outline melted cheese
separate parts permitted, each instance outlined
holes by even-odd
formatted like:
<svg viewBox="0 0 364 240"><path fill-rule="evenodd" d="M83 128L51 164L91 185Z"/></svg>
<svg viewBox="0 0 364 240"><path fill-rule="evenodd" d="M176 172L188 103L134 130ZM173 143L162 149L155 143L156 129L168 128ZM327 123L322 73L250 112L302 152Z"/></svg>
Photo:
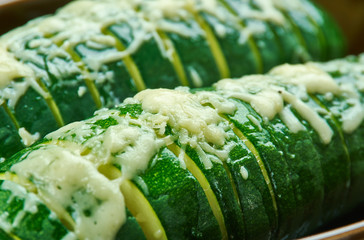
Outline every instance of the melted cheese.
<svg viewBox="0 0 364 240"><path fill-rule="evenodd" d="M200 139L205 138L207 141L217 145L223 145L225 141L225 132L222 128L218 126L223 120L218 114L219 112L224 113L230 113L233 107L225 101L228 106L216 105L217 109L202 106L201 103L205 100L207 104L209 96L203 96L204 93L197 93L196 95L183 91L178 91L163 89L158 90L148 90L138 93L135 98L142 102L143 109L154 114L158 114L166 117L168 124L177 130L185 129L190 135L195 136ZM218 98L217 94L214 98Z"/></svg>
<svg viewBox="0 0 364 240"><path fill-rule="evenodd" d="M11 194L7 201L9 203L13 201L15 197L24 200L23 209L18 211L17 214L13 220L11 224L9 218L8 220L6 215L2 215L1 217L0 224L3 230L7 231L7 233L11 233L12 229L17 228L19 224L23 219L25 217L26 213L30 213L35 214L38 210L38 205L40 204L40 200L32 193L28 193L22 186L10 181L4 181L1 186L2 191L3 190L7 190L11 192Z"/></svg>
<svg viewBox="0 0 364 240"><path fill-rule="evenodd" d="M32 75L32 71L23 64L19 62L10 54L1 48L0 49L0 63L1 61L0 70L0 89L5 87L10 84L13 79L18 78L25 77L30 75L31 76Z"/></svg>
<svg viewBox="0 0 364 240"><path fill-rule="evenodd" d="M302 124L292 112L288 106L286 106L279 114L280 117L283 122L293 133L297 133L300 131L304 131L305 129L305 128Z"/></svg>
<svg viewBox="0 0 364 240"><path fill-rule="evenodd" d="M48 94L43 91L43 90L35 80L35 76L33 71L28 67L16 60L13 55L9 53L2 49L0 43L0 63L1 61L0 70L0 100L2 101L7 100L9 106L13 108L20 97L25 93L29 86L31 86L35 89L44 97L48 97ZM12 81L18 78L24 78L24 80L18 82Z"/></svg>
<svg viewBox="0 0 364 240"><path fill-rule="evenodd" d="M100 110L93 119L71 124L47 136L53 145L43 145L40 149L30 152L24 161L14 165L11 170L18 174L21 178L33 179L39 190L39 195L60 217L72 225L78 238L93 239L112 239L125 220L125 210L123 197L118 188L124 179L130 179L147 168L149 162L162 146L171 144L174 139L168 138L159 139L165 132L165 126L170 125L184 147L188 144L195 148L206 168L210 168L213 162L219 163L228 158L228 153L233 145L227 142L229 123L219 114L232 114L236 107L218 94L209 92L188 93L188 89L170 90L160 89L143 91L134 98L126 101L142 104L144 112L138 119L120 116L118 110ZM104 27L117 22L128 21L134 32L134 39L125 51L103 55L85 60L93 70L98 71L104 63L119 60L136 52L144 42L152 38L158 40L156 30L163 30L191 37L205 34L193 21L193 13L201 11L214 13L223 23L231 18L219 10L217 1L177 1L173 3L166 0L150 1L120 1L110 0L105 3L94 1L78 1L69 5L54 16L48 17L31 22L27 26L7 35L0 40L0 49L11 49L14 56L2 50L0 58L11 64L5 68L0 68L0 77L1 97L8 100L9 106L14 106L18 98L31 86L44 95L41 88L36 84L35 77L38 73L15 60L15 56L38 60L23 49L21 38L28 36L48 36L52 41L42 40L31 41L30 46L46 49L56 42L61 48L53 53L52 58L68 56L67 49L84 40L87 45L96 48L115 46L115 40L109 36L105 36L102 31ZM305 129L302 125L284 105L289 104L298 111L301 116L308 121L319 134L324 143L329 143L333 132L322 117L301 99L311 93L326 94L328 91L336 95L344 91L328 75L311 65L285 66L271 70L269 77L257 76L246 77L236 81L224 80L214 86L228 97L235 97L248 102L265 119L273 119L278 113L293 133ZM282 18L276 7L285 1L257 1L260 10L245 9L246 17L250 18L246 34L251 35L261 19L282 23ZM345 131L353 131L363 119L363 107L355 101L347 117L343 119ZM110 164L120 165L123 173L121 178L114 180L107 179L99 169ZM100 120L107 120L110 116L118 124L105 130L95 123ZM294 95L283 88L282 84L292 85L298 94ZM159 44L163 55L170 58L171 54L163 45ZM12 78L25 77L25 82L11 82ZM248 171L242 167L241 174L244 179L248 178ZM7 217L4 213L0 218L0 224L6 227L10 227L2 222ZM73 211L70 217L66 210L69 206ZM186 20L186 24L177 24L180 19ZM251 121L259 126L257 120L250 117ZM180 158L185 155L182 148ZM260 23L259 31L264 30ZM19 215L17 223L23 216Z"/></svg>
<svg viewBox="0 0 364 240"><path fill-rule="evenodd" d="M343 130L347 133L353 132L364 120L364 109L360 99L358 84L360 85L364 71L360 57L358 63L351 63L341 60L334 61L327 64L317 64L311 63L300 65L291 65L287 64L276 67L270 71L268 75L257 75L249 76L236 80L226 79L215 84L216 89L223 92L226 96L240 99L247 102L264 118L272 119L278 114L290 130L295 133L305 129L299 121L288 109L285 104L291 105L317 132L325 144L329 143L333 135L333 131L324 118L318 114L328 115L327 111L323 112L321 108L315 109L308 106L305 102L310 94L323 94L328 101L338 95L345 97L351 106L342 113L337 113L341 118ZM347 81L343 80L335 81L327 72L338 70L353 80Z"/></svg>
<svg viewBox="0 0 364 240"><path fill-rule="evenodd" d="M156 136L153 132L149 131L143 131L143 129L138 127L127 127L120 124L120 125L113 126L109 127L105 133L104 140L104 144L108 151L114 158L111 162L119 164L122 168L123 178L130 179L134 176L141 171L144 171L147 167L150 159L155 155L162 145L164 141L157 140Z"/></svg>
<svg viewBox="0 0 364 240"><path fill-rule="evenodd" d="M144 11L147 15L149 19L158 20L163 18L178 19L185 19L189 17L190 15L189 9L193 9L193 7L194 1L177 0L172 2L173 1L165 0L152 0L150 1L140 2L140 6Z"/></svg>
<svg viewBox="0 0 364 240"><path fill-rule="evenodd" d="M286 64L275 68L271 70L270 75L254 75L235 80L228 79L218 82L215 86L218 91L222 91L226 96L240 99L247 102L264 118L273 119L278 113L287 126L294 133L304 129L301 123L284 107L285 103L292 105L303 118L310 123L313 128L319 135L323 143L328 144L333 136L333 131L325 120L312 108L302 101L307 98L308 94L315 93L325 94L329 92L336 94L340 92L340 88L331 76L317 67L310 64L302 65L290 65ZM289 93L284 87L293 86L289 89L295 93L293 94Z"/></svg>
<svg viewBox="0 0 364 240"><path fill-rule="evenodd" d="M28 132L25 128L20 128L18 131L20 138L21 136L22 141L25 146L29 146L31 145L40 138L40 134L38 132L34 134L33 135Z"/></svg>
<svg viewBox="0 0 364 240"><path fill-rule="evenodd" d="M125 220L125 208L119 187L128 179L132 178L141 171L145 170L153 157L166 142L171 142L171 139L157 139L154 129L159 128L158 123L149 119L150 114L146 113L138 119L133 119L128 116L120 116L120 111L103 109L96 113L95 117L85 121L72 123L46 136L51 141L49 145L43 145L40 149L33 151L21 162L10 168L22 179L33 179L39 195L49 208L54 210L59 218L71 225L76 237L83 239L112 239ZM122 175L113 180L106 178L102 173L103 167L115 164L121 166ZM99 122L109 120L118 123L105 129L96 124ZM215 101L215 106L224 106L223 102ZM73 209L71 213L67 213L65 209ZM200 97L204 100L209 97Z"/></svg>
<svg viewBox="0 0 364 240"><path fill-rule="evenodd" d="M310 107L302 101L293 95L287 92L282 92L283 97L286 102L292 105L293 109L294 107L302 117L304 119L308 122L311 126L319 135L323 143L326 144L330 143L331 140L333 135L333 131L326 121L312 108ZM295 126L295 128L299 128L299 126Z"/></svg>
<svg viewBox="0 0 364 240"><path fill-rule="evenodd" d="M84 159L80 156L64 147L49 145L32 152L27 156L25 160L12 166L11 170L17 174L20 178L30 179L34 179L33 182L37 187L41 197L51 209L55 205L60 205L64 209L71 209L72 213L70 213L74 221L74 230L77 236L82 239L113 239L120 226L125 220L125 210L123 197L120 192L117 184L109 180L98 172L94 165ZM59 218L65 219L64 215Z"/></svg>
<svg viewBox="0 0 364 240"><path fill-rule="evenodd" d="M275 1L259 0L255 0L256 3L260 8L262 12L262 15L269 16L268 20L270 20L274 22L279 24L283 24L285 21L285 19L281 12L277 9L275 5Z"/></svg>
<svg viewBox="0 0 364 240"><path fill-rule="evenodd" d="M168 139L157 139L154 129L165 126L160 126L155 121L151 127L143 119L132 119L127 116L125 117L119 116L119 111L102 109L98 111L94 117L88 120L81 122L75 122L65 126L54 132L47 135L46 138L55 141L60 139L75 142L82 145L82 150L91 149L92 155L97 157L89 159L94 165L98 167L103 165L114 164L121 166L123 173L123 178L130 179L137 173L145 170L151 158L155 155ZM105 130L94 124L100 120L112 120L117 121L117 125L109 127Z"/></svg>
<svg viewBox="0 0 364 240"><path fill-rule="evenodd" d="M77 240L77 239L76 235L72 232L68 232L64 237L63 236L61 240Z"/></svg>
<svg viewBox="0 0 364 240"><path fill-rule="evenodd" d="M354 84L347 82L344 81L341 85L341 89L342 93L347 99L347 103L349 104L349 108L345 110L344 111L341 115L342 125L343 130L347 133L352 133L356 128L360 126L364 119L364 104L361 100L361 96L358 90Z"/></svg>
<svg viewBox="0 0 364 240"><path fill-rule="evenodd" d="M87 88L84 86L80 86L78 89L77 93L79 97L85 96L83 95L87 92Z"/></svg>
<svg viewBox="0 0 364 240"><path fill-rule="evenodd" d="M0 225L1 229L8 233L10 233L12 229L11 223L7 220L9 216L9 213L7 212L3 212L0 216Z"/></svg>
<svg viewBox="0 0 364 240"><path fill-rule="evenodd" d="M0 60L5 63L9 63L11 66L5 66L3 70L0 69L1 74L0 81L0 88L7 87L0 92L1 99L9 100L10 107L14 107L18 99L25 93L30 85L45 98L49 96L36 84L34 72L23 64L4 54L4 49L8 49L13 52L16 57L29 60L36 63L38 61L33 52L25 49L24 43L24 39L37 38L30 41L29 47L37 47L40 53L48 55L51 60L57 56L61 58L67 56L67 49L74 44L85 41L90 45L114 46L116 40L109 36L102 34L101 29L107 21L125 19L127 18L121 9L126 8L127 4L118 4L116 0L113 4L99 3L92 1L75 1L64 8L55 15L41 18L30 22L26 25L3 36L0 40ZM64 62L59 64L63 71L74 72L80 72L72 66L64 66ZM25 81L16 84L10 82L16 77L25 77ZM47 49L54 43L60 44L62 49ZM50 69L53 74L61 69ZM42 38L44 36L52 36L48 39ZM96 66L96 68L103 63L99 60L100 64ZM40 35L40 39L35 37ZM58 77L59 73L54 75ZM86 11L80 9L88 9ZM115 16L115 12L119 13ZM38 71L37 74L42 73Z"/></svg>
<svg viewBox="0 0 364 240"><path fill-rule="evenodd" d="M252 20L248 22L247 21L246 27L242 29L241 28L240 35L238 41L238 43L242 45L248 42L248 40L252 37L266 32L266 27L264 23L260 21Z"/></svg>
<svg viewBox="0 0 364 240"><path fill-rule="evenodd" d="M351 107L342 114L342 123L343 121L342 129L347 133L351 133L361 125L364 120L364 104L360 103L357 99Z"/></svg>
<svg viewBox="0 0 364 240"><path fill-rule="evenodd" d="M250 6L248 1L232 1L231 3L237 11L241 19L250 19L267 21L275 23L280 25L285 23L285 19L281 12L276 8L274 1L270 0L257 0L254 2L258 5L258 9L254 9Z"/></svg>
<svg viewBox="0 0 364 240"><path fill-rule="evenodd" d="M240 173L244 180L247 180L249 176L248 170L243 166L241 166L240 171Z"/></svg>
<svg viewBox="0 0 364 240"><path fill-rule="evenodd" d="M274 118L276 114L282 110L284 105L283 100L279 92L282 89L273 85L272 80L269 76L261 75L252 75L250 76L244 77L238 80L228 79L222 80L215 84L216 89L220 91L224 91L227 97L232 97L237 98L249 103L261 116L266 117L270 120Z"/></svg>
<svg viewBox="0 0 364 240"><path fill-rule="evenodd" d="M142 104L143 112L137 119L127 116L120 116L120 111L104 109L97 111L94 117L84 121L70 124L46 136L51 141L49 145L41 145L40 149L32 151L25 160L14 165L11 170L24 180L34 179L40 197L59 217L72 226L77 237L89 239L112 239L125 220L125 209L119 188L125 181L134 177L145 170L153 157L165 145L173 146L173 141L179 140L182 148L180 152L181 166L186 168L184 148L188 145L195 149L206 169L211 168L214 162L220 164L228 158L228 154L235 145L229 139L230 124L220 114L233 114L236 109L235 105L223 96L239 98L250 103L264 119L272 119L278 114L290 130L295 133L306 129L289 109L294 108L303 119L307 121L319 135L323 143L329 143L334 133L324 118L319 115L320 110L312 108L304 101L309 93L332 94L343 94L354 100L350 102L352 106L343 122L351 123L343 127L345 131L353 131L362 121L364 114L357 120L357 112L364 113L360 101L353 101L359 98L353 84L336 84L331 78L316 67L310 65L284 66L274 69L268 76L254 75L236 80L226 79L214 85L219 92L199 91L192 95L187 87L182 87L175 90L159 89L142 91L133 98L126 99L125 103ZM113 165L121 166L122 175L109 179L103 169ZM249 114L248 118L261 130L260 121ZM172 127L172 136L164 136L167 124ZM247 169L241 168L241 176L245 179L249 177ZM106 129L99 122L114 123ZM321 85L312 80L313 77L320 80ZM73 213L67 213L65 209L73 209ZM17 222L21 221L23 215L19 215ZM0 216L0 220L5 218L7 216ZM99 219L107 219L100 223Z"/></svg>
<svg viewBox="0 0 364 240"><path fill-rule="evenodd" d="M274 76L282 77L282 82L287 84L291 84L299 86L304 86L306 93L314 93L325 94L329 92L333 94L337 94L340 90L338 85L330 75L326 72L311 63L302 65L291 65L287 64L281 65L272 69L269 73Z"/></svg>
<svg viewBox="0 0 364 240"><path fill-rule="evenodd" d="M188 69L191 79L193 83L193 86L196 87L202 87L203 85L203 81L200 76L198 72L197 73L196 69L191 66L189 66Z"/></svg>
<svg viewBox="0 0 364 240"><path fill-rule="evenodd" d="M259 120L252 115L250 114L248 114L247 117L256 127L257 125L258 130L261 131L262 131L262 127Z"/></svg>
<svg viewBox="0 0 364 240"><path fill-rule="evenodd" d="M193 38L199 36L204 36L205 32L201 29L195 21L195 13L205 12L216 17L221 23L217 29L221 36L225 36L227 30L223 27L226 23L239 30L239 20L234 16L217 0L180 0L172 2L165 0L141 1L137 0L130 1L122 0L107 0L102 2L85 0L83 1L74 1L59 10L55 15L39 18L30 22L23 27L10 32L0 39L0 59L7 58L2 62L8 65L0 69L0 89L6 87L7 93L0 92L1 101L9 100L10 106L14 107L18 99L25 93L29 86L33 87L41 95L46 99L47 95L36 83L33 71L24 65L19 63L11 57L4 56L5 49L10 49L18 58L27 58L32 57L31 53L24 48L24 39L32 39L28 45L33 48L37 48L51 59L58 57L68 57L67 50L79 43L86 43L86 45L96 49L100 48L115 47L116 43L114 38L103 33L104 28L114 23L127 22L132 29L133 38L127 49L117 52L112 52L84 58L85 63L96 73L107 63L120 60L135 53L143 43L156 36L157 31L173 32L185 37ZM259 1L255 2L260 9L254 10L244 2L240 8L244 13L244 17L253 20L264 20L282 23L281 13L276 8L278 4L281 8L284 4L280 4L275 1ZM263 33L264 27L256 22L250 21L247 28L242 31L242 40L253 34ZM26 77L27 83L17 87L13 92L14 86L9 86L15 77ZM167 57L170 61L174 61L170 52L159 44L162 55ZM96 81L100 78L99 74L90 74L91 79ZM74 67L68 66L63 70L73 72L77 71ZM52 44L57 44L59 48L48 50ZM193 73L193 79L198 80ZM183 25L178 21L184 21ZM32 62L37 61L33 57Z"/></svg>
<svg viewBox="0 0 364 240"><path fill-rule="evenodd" d="M314 63L318 68L322 69L327 72L332 73L341 73L344 77L338 79L340 86L340 95L346 98L348 103L350 104L350 107L341 113L333 113L341 117L342 125L342 129L347 133L351 133L360 126L360 125L364 120L364 104L361 100L361 93L364 92L364 54L360 54L353 62L353 60L349 61L345 59L340 59L331 61L327 63Z"/></svg>
<svg viewBox="0 0 364 240"><path fill-rule="evenodd" d="M141 102L144 110L153 115L147 114L148 121L157 122L163 126L168 125L172 127L173 131L177 136L184 149L187 144L197 151L204 166L208 169L212 167L212 162L220 163L228 158L228 154L233 146L226 141L228 137L226 131L230 128L228 122L218 114L234 113L236 107L225 99L215 93L202 91L195 94L188 93L188 88L181 88L178 90L169 90L165 89L153 90L148 90L138 93L135 98ZM216 149L217 146L222 147L221 151Z"/></svg>

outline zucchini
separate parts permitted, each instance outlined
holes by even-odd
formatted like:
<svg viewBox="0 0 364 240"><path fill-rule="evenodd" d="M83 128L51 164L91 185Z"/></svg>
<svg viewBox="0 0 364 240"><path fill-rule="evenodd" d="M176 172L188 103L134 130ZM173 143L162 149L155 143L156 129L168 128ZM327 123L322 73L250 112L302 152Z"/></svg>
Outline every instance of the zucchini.
<svg viewBox="0 0 364 240"><path fill-rule="evenodd" d="M22 186L12 181L1 180L1 189L0 193L1 205L1 219L2 239L60 239L64 237L74 237L74 234L66 229L54 212L49 210L41 200L33 193Z"/></svg>
<svg viewBox="0 0 364 240"><path fill-rule="evenodd" d="M287 64L276 67L264 75L251 75L236 79L223 79L209 88L147 89L111 109L97 110L92 118L69 124L49 134L38 143L19 152L0 164L0 171L3 181L24 188L23 199L33 196L51 212L53 217L36 211L30 212L31 216L38 214L43 221L55 220L57 224L53 231L73 235L81 239L293 239L312 232L319 227L364 202L362 183L364 172L364 146L362 137L364 129L364 55L323 63ZM0 188L0 194L6 194L0 206L2 210L1 219L9 224L1 224L2 234L14 239L21 238L15 227L4 227L23 223L26 219L6 215L10 204L8 197L16 190ZM21 233L32 235L35 226L25 225ZM17 216L22 213L15 207L11 215Z"/></svg>
<svg viewBox="0 0 364 240"><path fill-rule="evenodd" d="M1 142L0 158L6 158L48 133L68 123L90 117L94 111L103 107L111 107L129 97L146 88L173 88L178 86L207 87L222 78L237 77L247 74L262 73L281 63L295 63L311 60L325 60L342 56L344 51L343 37L331 18L307 0L298 0L293 4L284 6L278 1L269 1L265 4L257 0L246 1L238 0L215 0L208 3L204 1L180 1L175 5L162 0L144 1L118 1L114 0L94 1L79 0L73 2L59 10L56 14L39 18L2 36L0 42L1 83L0 88L0 135Z"/></svg>

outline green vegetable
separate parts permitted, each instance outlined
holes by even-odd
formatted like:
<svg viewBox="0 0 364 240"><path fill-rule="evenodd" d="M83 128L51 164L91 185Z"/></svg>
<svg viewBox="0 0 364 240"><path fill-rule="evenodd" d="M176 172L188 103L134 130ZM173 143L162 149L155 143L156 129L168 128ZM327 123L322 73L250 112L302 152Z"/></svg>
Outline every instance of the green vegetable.
<svg viewBox="0 0 364 240"><path fill-rule="evenodd" d="M2 120L0 124L0 158L6 158L48 133L65 124L90 117L95 110L104 107L111 107L125 99L146 88L173 88L177 86L203 87L210 86L220 78L237 77L247 74L266 72L274 66L285 62L294 63L310 60L318 60L322 61L342 56L344 52L343 37L329 16L307 0L296 1L290 5L269 1L265 5L261 1L217 0L210 3L202 1L180 1L174 5L165 1L123 1L106 0L102 1L76 1L59 10L55 15L42 17L6 34L0 38L0 62L2 66L0 88L0 116Z"/></svg>
<svg viewBox="0 0 364 240"><path fill-rule="evenodd" d="M48 209L35 194L27 190L23 187L11 181L1 181L1 189L0 193L1 205L1 233L2 239L60 239L68 234L72 234L66 229L55 215L55 214ZM13 232L9 234L9 229Z"/></svg>
<svg viewBox="0 0 364 240"><path fill-rule="evenodd" d="M363 81L364 55L322 63L312 63L293 65L282 65L274 68L265 75L253 75L235 79L226 79L218 82L211 88L192 89L181 87L174 90L162 89L142 91L114 108L99 110L90 119L73 123L47 135L42 141L18 153L1 164L0 170L3 181L18 187L1 189L0 193L5 195L0 205L2 209L10 208L9 196L16 195L17 188L24 187L22 199L32 196L49 210L52 216L36 211L26 211L32 217L39 217L42 222L52 221L57 227L43 232L49 234L73 234L82 239L291 239L308 234L324 224L364 202L363 190L360 186L364 173L363 163L364 95ZM31 204L23 204L24 208L14 208L9 216L4 209L0 219L8 224L1 224L2 234L9 238L21 237L17 227L23 224L22 209L30 209ZM36 226L23 225L22 234L31 236Z"/></svg>

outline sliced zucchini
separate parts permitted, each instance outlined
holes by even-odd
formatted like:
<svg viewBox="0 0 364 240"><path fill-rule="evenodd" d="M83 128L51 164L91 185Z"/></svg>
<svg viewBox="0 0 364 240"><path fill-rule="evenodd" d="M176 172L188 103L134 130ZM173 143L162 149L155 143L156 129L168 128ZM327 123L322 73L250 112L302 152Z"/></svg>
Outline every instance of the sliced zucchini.
<svg viewBox="0 0 364 240"><path fill-rule="evenodd" d="M55 213L50 210L35 194L28 191L22 186L17 183L7 180L0 180L1 186L0 196L1 202L1 226L2 234L7 237L6 239L60 239L67 236L72 237L73 234L68 231Z"/></svg>
<svg viewBox="0 0 364 240"><path fill-rule="evenodd" d="M40 142L19 152L0 164L0 171L4 180L18 185L30 190L34 196L60 219L64 233L74 234L79 238L89 238L120 239L125 238L170 239L293 239L307 234L363 202L363 190L360 184L364 174L362 132L364 117L363 56L359 56L325 63L314 63L278 66L265 75L253 75L235 79L223 79L210 88L192 89L181 87L174 90L164 89L147 89L114 108L98 110L90 119L69 124L49 134ZM9 231L5 225L0 227L6 236L18 237L21 232ZM12 206L7 197L1 206L5 215L8 208ZM27 234L27 228L22 228L22 234ZM46 215L47 221L53 220Z"/></svg>
<svg viewBox="0 0 364 240"><path fill-rule="evenodd" d="M178 86L203 87L209 86L221 78L240 77L245 74L264 73L277 64L288 62L295 63L310 59L321 60L325 57L337 57L343 53L344 46L341 34L329 16L308 1L304 0L297 1L298 7L292 5L281 6L278 2L270 1L263 5L260 1L224 0L214 0L209 4L199 1L181 1L175 6L158 0L148 1L126 1L75 1L62 8L53 15L39 18L2 36L0 40L0 62L5 65L0 90L0 101L2 108L13 116L12 120L18 129L24 128L32 135L39 133L42 137L62 125L90 117L95 110L104 107L111 107L129 97L146 88L173 88ZM6 145L0 157L10 156L18 149ZM13 139L6 141L21 147L21 142L13 142L20 137L8 136ZM8 125L5 121L0 123L1 128L8 132Z"/></svg>

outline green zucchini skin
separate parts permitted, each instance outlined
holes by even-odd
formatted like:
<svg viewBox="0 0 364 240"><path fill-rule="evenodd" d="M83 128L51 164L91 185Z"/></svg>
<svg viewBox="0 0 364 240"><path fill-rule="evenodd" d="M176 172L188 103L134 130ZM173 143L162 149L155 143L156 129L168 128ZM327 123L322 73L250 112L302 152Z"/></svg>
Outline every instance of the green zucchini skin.
<svg viewBox="0 0 364 240"><path fill-rule="evenodd" d="M17 130L13 124L4 110L5 109L1 109L0 112L0 116L2 120L3 125L0 131L0 137L1 141L4 145L5 146L1 148L1 155L5 158L11 157L11 153L17 152L23 148L23 144L21 144L21 140L18 134L17 135ZM6 148L4 147L7 146Z"/></svg>
<svg viewBox="0 0 364 240"><path fill-rule="evenodd" d="M210 88L169 90L176 96L183 93L192 96L216 96L198 102L201 109L215 109L221 121L216 125L225 131L223 147L208 140L208 134L196 143L192 140L197 136L181 125L173 125L173 121L164 126L162 133L158 126L161 114L149 109L140 98L130 99L110 110L98 111L91 119L65 127L50 135L37 144L19 152L0 165L0 172L3 179L14 184L24 184L24 176L13 167L34 160L33 154L55 146L85 157L84 162L92 161L87 156L98 153L89 148L90 153L83 153L85 148L105 144L107 133L111 128L123 126L121 122L128 121L130 128L143 129L152 118L151 127L156 133L155 141L168 138L164 145L146 159L147 167L135 172L130 179L150 205L164 230L167 238L175 239L293 239L308 234L324 224L364 202L361 184L364 175L363 160L363 113L364 95L363 80L364 55L322 63L290 66L295 67L314 65L316 70L321 69L317 75L310 75L309 79L322 77L322 73L340 87L340 91L314 91L296 98L301 100L311 111L309 116L292 102L285 102L285 107L299 123L299 131L295 131L281 112L270 119L254 105L241 98L236 88L224 89L220 82ZM145 230L136 217L126 208L126 221L115 234L115 239L144 239ZM251 91L276 78L281 90L292 95L301 85L284 82L292 80L284 74L292 72L277 73L275 69L267 74L250 76L258 82ZM35 174L33 178L26 178L37 189L44 189L40 175ZM354 125L345 116L357 113L361 120ZM0 194L9 194L2 201L2 208L9 208L8 196L12 192L1 190ZM179 148L190 158L191 162L181 163L181 153L175 152ZM16 229L4 229L0 234L20 236ZM219 104L232 104L234 111L218 110ZM322 129L327 127L331 130L330 140L326 141ZM127 166L114 163L116 170L128 173ZM311 119L314 114L323 125L318 129ZM195 165L209 185L203 182L191 165ZM249 85L249 76L239 80L243 87ZM131 141L125 151L136 147L137 143ZM158 92L157 99L165 90L146 90ZM214 199L210 198L206 189L211 189ZM42 220L47 221L48 216L40 213ZM46 206L49 212L54 206L48 203ZM63 226L58 225L62 234L66 233ZM186 103L185 107L191 110L193 105ZM206 165L206 157L211 160L211 165ZM11 225L15 219L6 218ZM185 137L190 137L191 141L186 143ZM134 197L126 194L125 199ZM27 227L22 230L26 236ZM216 205L220 209L216 215ZM220 226L222 219L225 227ZM194 116L198 121L200 117Z"/></svg>
<svg viewBox="0 0 364 240"><path fill-rule="evenodd" d="M130 211L127 210L127 218L126 222L120 229L117 234L115 238L115 240L123 239L127 239L134 240L132 239L140 240L144 240L146 239L143 232L142 231L134 216L131 215Z"/></svg>
<svg viewBox="0 0 364 240"><path fill-rule="evenodd" d="M92 5L97 5L94 15L73 9L69 6L61 10L53 16L40 18L1 37L1 49L10 54L10 58L31 70L19 77L14 77L13 82L24 82L33 77L38 83L28 87L13 100L6 96L6 92L15 87L10 83L1 87L0 92L2 120L0 126L2 145L0 151L0 158L7 158L25 145L16 133L22 127L33 135L38 133L41 137L65 124L90 117L95 110L104 107L111 107L134 95L144 88L172 88L182 85L193 87L207 87L224 77L239 77L243 75L266 72L272 67L282 63L295 63L311 60L323 61L343 56L345 47L343 37L336 25L327 14L306 0L302 0L302 9L290 9L280 6L274 9L284 18L280 23L269 15L262 19L263 10L256 1L216 0L216 5L213 10L195 5L198 10L187 12L187 17L169 16L155 20L148 5L150 1L141 2L129 8L123 7L112 1L88 3L85 9L92 9ZM245 16L244 12L256 11L259 16ZM315 37L317 33L321 36L319 45ZM121 55L126 49L132 50L129 54ZM48 97L39 90L41 88L48 93ZM206 33L210 29L210 35ZM126 60L125 56L132 61Z"/></svg>
<svg viewBox="0 0 364 240"><path fill-rule="evenodd" d="M60 239L70 232L66 229L58 218L54 217L55 213L50 211L34 194L29 192L22 187L13 182L1 180L1 188L0 192L1 206L1 211L3 215L3 226L1 230L2 239L11 239L15 236L22 239ZM8 235L9 231L3 229L8 225L12 230L12 235Z"/></svg>
<svg viewBox="0 0 364 240"><path fill-rule="evenodd" d="M202 239L206 238L213 239L220 239L221 236L215 221L206 220L214 217L209 209L209 206L202 190L198 183L190 173L180 167L179 161L175 155L167 149L162 149L156 157L154 165L149 168L146 172L139 176L147 186L148 191L143 192L148 200L151 204L159 217L167 233L168 239ZM136 185L138 186L138 180L135 178ZM165 210L168 205L168 211Z"/></svg>

